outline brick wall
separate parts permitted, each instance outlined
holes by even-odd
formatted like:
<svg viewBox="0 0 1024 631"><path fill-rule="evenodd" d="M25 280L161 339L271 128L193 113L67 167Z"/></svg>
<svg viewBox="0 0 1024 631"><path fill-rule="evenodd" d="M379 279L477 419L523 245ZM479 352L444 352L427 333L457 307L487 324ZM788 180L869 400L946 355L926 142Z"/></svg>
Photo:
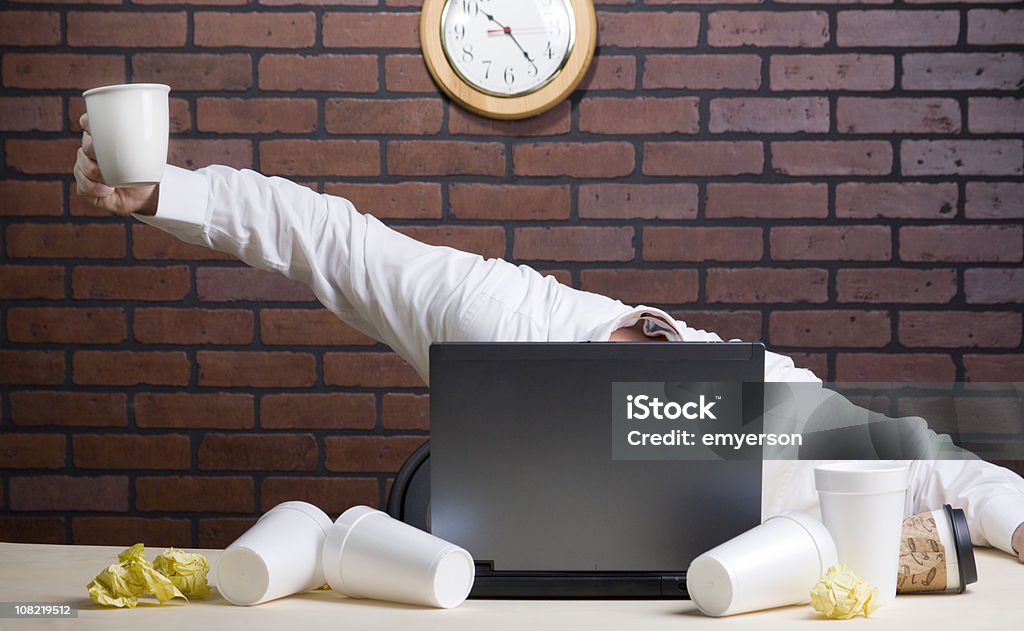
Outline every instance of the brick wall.
<svg viewBox="0 0 1024 631"><path fill-rule="evenodd" d="M769 344L825 378L1024 380L1022 332L1024 217L1024 13L1019 2L930 2L926 0L598 0L599 50L590 74L568 102L533 120L495 123L467 114L440 96L419 56L416 0L99 0L92 2L17 0L1 7L0 243L0 540L127 544L224 546L268 507L284 499L307 498L335 515L353 503L382 504L392 473L428 433L427 398L423 384L398 357L319 310L308 289L175 240L143 224L102 216L75 198L72 175L83 89L122 81L158 81L172 85L172 162L189 168L217 162L284 176L350 199L413 237L533 265L577 287L666 308L696 326Z"/></svg>

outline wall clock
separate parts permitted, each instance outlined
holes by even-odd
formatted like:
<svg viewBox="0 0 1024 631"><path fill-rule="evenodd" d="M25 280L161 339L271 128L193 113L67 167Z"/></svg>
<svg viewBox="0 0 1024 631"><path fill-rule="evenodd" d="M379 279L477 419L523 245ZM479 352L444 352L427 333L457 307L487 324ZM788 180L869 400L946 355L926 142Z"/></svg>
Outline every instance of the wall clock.
<svg viewBox="0 0 1024 631"><path fill-rule="evenodd" d="M420 18L420 40L426 64L436 83L456 102L477 114L496 119L519 119L541 114L566 98L583 78L592 60L596 41L596 16L591 0L425 0Z"/></svg>

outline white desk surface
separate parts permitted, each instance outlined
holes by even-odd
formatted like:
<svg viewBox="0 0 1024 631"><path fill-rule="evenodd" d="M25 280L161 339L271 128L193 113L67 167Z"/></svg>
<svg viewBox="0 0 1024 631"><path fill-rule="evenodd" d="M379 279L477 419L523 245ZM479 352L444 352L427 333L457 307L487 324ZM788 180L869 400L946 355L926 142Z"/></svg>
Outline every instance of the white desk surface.
<svg viewBox="0 0 1024 631"><path fill-rule="evenodd" d="M363 629L400 630L433 629L487 631L517 630L660 629L796 629L825 625L833 631L839 627L936 631L957 628L973 631L1019 629L1024 622L1024 565L1004 553L987 549L976 550L980 579L963 594L899 596L895 603L875 612L868 620L832 621L822 619L806 604L718 619L705 617L688 601L557 601L469 600L453 610L436 610L375 601L345 599L330 591L306 593L252 607L234 607L213 591L209 597L186 604L179 599L160 605L150 598L133 610L99 607L88 598L85 586L97 573L115 560L122 547L0 543L0 602L57 602L78 605L78 619L0 619L0 631L57 629L118 631L122 629L136 631L223 629L267 630L340 629L347 631ZM214 567L221 550L202 550ZM147 546L148 560L164 548Z"/></svg>

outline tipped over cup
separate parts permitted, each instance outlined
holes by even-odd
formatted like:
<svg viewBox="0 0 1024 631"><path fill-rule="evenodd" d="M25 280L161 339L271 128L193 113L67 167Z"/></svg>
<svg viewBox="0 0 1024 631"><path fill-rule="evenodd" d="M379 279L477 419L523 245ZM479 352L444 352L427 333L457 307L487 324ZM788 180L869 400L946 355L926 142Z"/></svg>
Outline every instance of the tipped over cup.
<svg viewBox="0 0 1024 631"><path fill-rule="evenodd" d="M325 576L332 589L350 597L375 599L442 608L456 607L467 598L472 587L475 574L474 562L470 554L460 547L395 519L380 511L364 506L356 506L343 513L331 528L323 547L323 560Z"/></svg>
<svg viewBox="0 0 1024 631"><path fill-rule="evenodd" d="M159 183L167 160L169 125L168 98L170 87L162 84L140 83L104 86L91 89L83 93L97 161L105 183L116 188L126 188L150 185Z"/></svg>

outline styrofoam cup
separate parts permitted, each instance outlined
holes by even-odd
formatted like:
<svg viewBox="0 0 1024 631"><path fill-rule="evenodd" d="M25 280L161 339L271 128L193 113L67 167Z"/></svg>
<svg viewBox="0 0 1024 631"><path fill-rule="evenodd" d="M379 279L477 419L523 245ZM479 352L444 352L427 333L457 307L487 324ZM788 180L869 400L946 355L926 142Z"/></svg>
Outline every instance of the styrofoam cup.
<svg viewBox="0 0 1024 631"><path fill-rule="evenodd" d="M845 564L859 577L878 588L877 605L883 606L895 600L898 571L901 533L909 475L907 464L876 461L851 461L818 465L815 469L815 484L818 491L823 521L834 539L840 562Z"/></svg>
<svg viewBox="0 0 1024 631"><path fill-rule="evenodd" d="M355 506L342 514L331 529L323 546L323 560L326 579L332 589L351 597L378 599L433 607L450 608L457 606L466 599L472 587L475 574L474 562L470 554L460 547L395 519L380 511L364 506Z"/></svg>
<svg viewBox="0 0 1024 631"><path fill-rule="evenodd" d="M315 589L326 584L320 554L332 524L330 518L316 506L300 501L289 501L278 505L266 513L247 531L228 547L220 557L216 566L216 582L218 590L225 599L236 605L254 605L293 594Z"/></svg>
<svg viewBox="0 0 1024 631"><path fill-rule="evenodd" d="M806 513L790 512L768 518L763 523L704 553L692 562L686 572L687 590L694 604L706 615L717 617L764 609L810 602L811 589L826 569L837 562L836 550L831 537L821 522Z"/></svg>
<svg viewBox="0 0 1024 631"><path fill-rule="evenodd" d="M141 83L116 85L93 88L83 93L97 160L105 182L112 187L133 187L154 184L160 182L167 159L169 124L168 103L169 85Z"/></svg>

